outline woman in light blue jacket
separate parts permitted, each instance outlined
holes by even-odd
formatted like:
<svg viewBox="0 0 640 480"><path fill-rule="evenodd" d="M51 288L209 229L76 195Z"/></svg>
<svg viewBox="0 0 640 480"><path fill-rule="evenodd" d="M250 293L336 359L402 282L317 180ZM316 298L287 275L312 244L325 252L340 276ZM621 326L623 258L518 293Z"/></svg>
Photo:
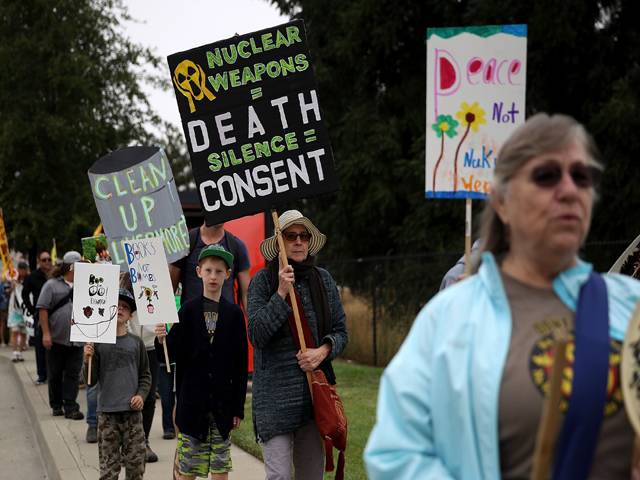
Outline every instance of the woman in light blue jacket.
<svg viewBox="0 0 640 480"><path fill-rule="evenodd" d="M571 398L574 358L579 357L582 325L587 325L581 316L576 328L576 307L586 297L579 292L590 277L592 266L578 258L578 251L588 233L597 184L601 170L596 146L584 127L568 116L535 114L503 144L495 169L494 186L482 220L483 253L478 273L438 294L419 314L405 342L382 376L378 401L377 420L365 450L365 460L370 479L503 479L530 478L535 441L552 365L554 338L570 338L564 382L562 408L568 420L583 399L599 395L577 395ZM620 349L626 327L640 296L640 282L620 275L603 275L605 288L596 302L605 321L598 349L604 344L603 383L592 388L602 393L599 423L579 419L578 426L594 427L594 442L582 478L630 479L634 435L624 408L619 377ZM558 449L573 439L562 429ZM553 478L567 478L560 473L556 470ZM564 457L557 456L556 469ZM587 443L581 440L576 445L581 448Z"/></svg>

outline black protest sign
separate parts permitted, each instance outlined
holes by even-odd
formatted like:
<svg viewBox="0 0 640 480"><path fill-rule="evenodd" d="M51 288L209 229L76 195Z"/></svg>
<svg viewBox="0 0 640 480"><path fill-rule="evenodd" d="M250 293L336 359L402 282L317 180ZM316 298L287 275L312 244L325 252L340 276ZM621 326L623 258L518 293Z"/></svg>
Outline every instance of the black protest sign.
<svg viewBox="0 0 640 480"><path fill-rule="evenodd" d="M262 211L283 202L334 191L338 186L328 134L323 122L314 75L306 42L304 22L298 20L279 26L228 39L169 56L168 61L196 181L207 223L214 224Z"/></svg>

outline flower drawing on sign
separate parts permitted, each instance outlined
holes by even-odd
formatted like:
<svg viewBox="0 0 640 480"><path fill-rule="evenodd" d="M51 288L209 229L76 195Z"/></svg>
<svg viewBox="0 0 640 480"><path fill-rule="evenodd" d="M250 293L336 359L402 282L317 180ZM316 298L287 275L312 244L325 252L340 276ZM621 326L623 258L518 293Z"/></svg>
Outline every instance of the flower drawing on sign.
<svg viewBox="0 0 640 480"><path fill-rule="evenodd" d="M440 138L444 138L445 133L450 139L457 135L456 128L459 124L459 122L453 119L451 115L439 115L436 120L432 127L439 139Z"/></svg>
<svg viewBox="0 0 640 480"><path fill-rule="evenodd" d="M467 102L461 102L460 111L456 112L456 117L466 128L464 133L456 149L454 160L454 192L457 191L457 182L458 178L457 169L457 163L460 149L470 130L473 130L474 133L478 132L479 125L486 124L485 112L477 102L473 102L470 106Z"/></svg>
<svg viewBox="0 0 640 480"><path fill-rule="evenodd" d="M459 124L459 122L453 119L451 115L439 115L436 120L436 122L432 124L432 128L436 133L437 137L441 139L441 146L439 156L434 168L432 190L435 191L436 176L438 168L444 154L444 144L445 134L450 138L456 137L457 133L456 128Z"/></svg>

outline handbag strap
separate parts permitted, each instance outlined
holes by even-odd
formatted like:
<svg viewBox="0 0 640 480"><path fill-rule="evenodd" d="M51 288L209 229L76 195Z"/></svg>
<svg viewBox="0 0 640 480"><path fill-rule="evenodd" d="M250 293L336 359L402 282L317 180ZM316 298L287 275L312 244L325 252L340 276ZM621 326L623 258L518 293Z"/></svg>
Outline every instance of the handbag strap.
<svg viewBox="0 0 640 480"><path fill-rule="evenodd" d="M301 300L300 295L294 287L295 300L297 304L299 315L301 325L305 342L306 348L315 348L316 346L314 338L311 332ZM293 309L291 311L288 316L288 323L293 340L298 350L301 348L301 344L294 318ZM287 296L286 301L292 309L292 303L291 296Z"/></svg>
<svg viewBox="0 0 640 480"><path fill-rule="evenodd" d="M569 406L559 438L553 475L553 480L586 479L590 470L604 414L604 407L606 402L610 352L608 302L606 285L601 275L592 272L588 280L581 288L577 306L574 337L575 349L573 367L573 380Z"/></svg>

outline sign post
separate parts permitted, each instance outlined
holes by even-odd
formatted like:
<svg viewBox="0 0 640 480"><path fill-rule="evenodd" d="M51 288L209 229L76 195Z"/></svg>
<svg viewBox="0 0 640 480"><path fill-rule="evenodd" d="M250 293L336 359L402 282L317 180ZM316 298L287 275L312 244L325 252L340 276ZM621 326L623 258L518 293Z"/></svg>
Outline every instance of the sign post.
<svg viewBox="0 0 640 480"><path fill-rule="evenodd" d="M568 342L566 338L559 338L554 343L554 355L548 395L544 402L542 418L538 429L533 459L531 480L547 480L549 477L559 429L561 408L563 375L568 362L566 356Z"/></svg>
<svg viewBox="0 0 640 480"><path fill-rule="evenodd" d="M300 344L301 352L306 352L307 348L301 323L300 316L294 290L294 286L290 283L289 288L289 295L294 316L294 321ZM288 261L280 227L278 215L276 210L272 208L271 212L276 236L279 248L279 259L282 266L288 266ZM309 390L313 401L313 397L312 380L313 382L312 372L307 371L306 374Z"/></svg>

